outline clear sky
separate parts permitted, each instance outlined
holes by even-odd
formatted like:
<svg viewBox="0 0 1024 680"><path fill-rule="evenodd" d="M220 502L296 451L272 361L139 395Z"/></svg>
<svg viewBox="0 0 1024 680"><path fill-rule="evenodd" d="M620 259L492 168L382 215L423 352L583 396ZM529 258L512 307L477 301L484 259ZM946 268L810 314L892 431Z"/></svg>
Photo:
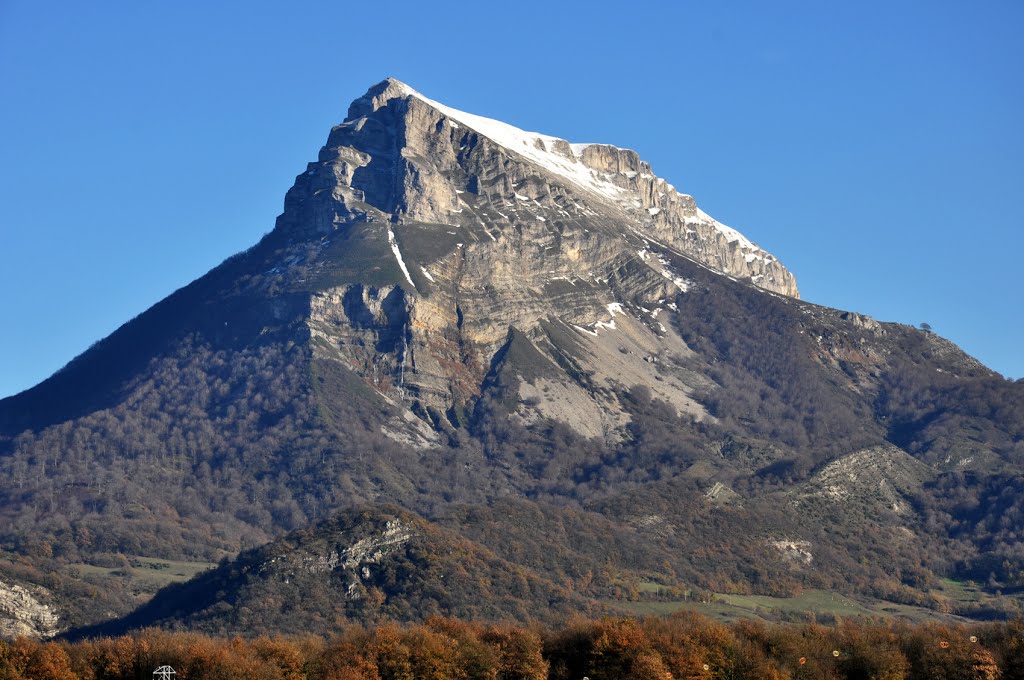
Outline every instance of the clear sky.
<svg viewBox="0 0 1024 680"><path fill-rule="evenodd" d="M286 191L355 97L389 74L450 106L578 142L603 142L636 149L663 176L712 214L775 254L794 271L804 299L903 323L925 322L1007 377L1024 377L1024 266L1024 4L1018 0L839 2L742 1L668 2L516 2L157 2L0 1L0 397L34 385L127 320L271 230Z"/></svg>

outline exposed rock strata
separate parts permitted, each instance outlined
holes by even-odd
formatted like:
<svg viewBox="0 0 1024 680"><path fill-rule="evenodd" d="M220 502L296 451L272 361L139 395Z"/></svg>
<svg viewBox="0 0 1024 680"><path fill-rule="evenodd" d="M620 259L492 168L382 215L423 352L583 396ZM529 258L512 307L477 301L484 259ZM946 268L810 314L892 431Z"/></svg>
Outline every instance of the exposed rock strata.
<svg viewBox="0 0 1024 680"><path fill-rule="evenodd" d="M10 584L0 581L0 639L12 639L17 637L48 638L59 633L59 617L50 606L40 601L39 597L45 597L49 594L43 588L36 586L31 590L16 584Z"/></svg>
<svg viewBox="0 0 1024 680"><path fill-rule="evenodd" d="M450 109L389 78L352 104L346 121L334 128L319 156L288 193L275 233L293 243L317 243L319 248L347 246L350 257L357 248L379 274L380 285L370 285L365 276L312 292L308 328L322 357L340 361L391 402L412 404L436 423L448 421L452 411L476 397L496 357L514 328L549 361L577 353L581 370L596 374L598 382L626 387L652 371L644 356L685 356L687 347L657 320L657 313L689 284L673 271L672 260L683 257L780 294L797 296L794 278L774 257L700 211L693 200L656 176L636 152L602 144L576 145ZM564 420L588 436L607 435L623 422L621 409L566 381L565 376L548 376L548 392L562 394L567 400L541 399L533 414ZM592 345L593 338L629 327L628 343L644 350L625 350L612 376L590 351L574 353L570 347ZM683 411L702 415L688 396L694 385L679 383L659 394ZM584 424L573 413L602 413Z"/></svg>

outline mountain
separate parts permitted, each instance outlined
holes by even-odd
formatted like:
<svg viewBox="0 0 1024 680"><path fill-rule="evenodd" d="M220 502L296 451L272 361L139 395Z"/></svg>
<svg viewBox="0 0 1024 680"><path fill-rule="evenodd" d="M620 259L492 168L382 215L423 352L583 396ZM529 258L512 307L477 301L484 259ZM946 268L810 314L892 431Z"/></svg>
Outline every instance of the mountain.
<svg viewBox="0 0 1024 680"><path fill-rule="evenodd" d="M44 588L64 627L101 622L149 600L161 580L138 578L139 564L209 563L338 516L345 508L400 508L538 578L588 601L634 597L643 583L672 589L791 594L803 588L828 588L977 614L978 606L943 596L941 578L971 579L988 587L1001 612L1017 611L1009 594L1024 585L1024 560L1012 520L1023 512L1024 383L1009 382L933 333L800 301L794 277L775 257L707 215L630 151L603 144L575 144L448 108L389 78L358 99L289 192L275 228L259 242L134 318L38 386L0 402L0 579L27 588ZM426 605L405 610L413 617L434 610ZM504 600L505 616L521 612Z"/></svg>

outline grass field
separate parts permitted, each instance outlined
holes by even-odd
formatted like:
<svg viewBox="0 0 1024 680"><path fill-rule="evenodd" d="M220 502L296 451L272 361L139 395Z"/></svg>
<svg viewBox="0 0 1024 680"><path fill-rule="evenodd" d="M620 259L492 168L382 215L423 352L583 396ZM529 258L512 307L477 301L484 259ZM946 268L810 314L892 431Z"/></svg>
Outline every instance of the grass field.
<svg viewBox="0 0 1024 680"><path fill-rule="evenodd" d="M896 618L918 621L957 618L929 609L881 601L856 600L838 593L821 590L808 590L795 597L785 598L757 595L715 594L712 603L689 600L654 602L606 600L605 604L630 614L647 615L664 615L682 611L694 611L718 620L730 622L742 619L759 619L767 621L792 620L812 613L817 617L833 617L881 619ZM658 591L647 584L641 584L638 590L645 592Z"/></svg>
<svg viewBox="0 0 1024 680"><path fill-rule="evenodd" d="M942 595L958 602L981 602L989 597L984 591L975 585L950 579L942 579L940 588L938 593Z"/></svg>
<svg viewBox="0 0 1024 680"><path fill-rule="evenodd" d="M624 601L606 600L605 604L631 615L650 616L658 616L667 615L681 611L693 611L714 619L726 622L732 622L742 619L758 619L767 620L769 619L754 612L722 603L703 603L696 601L659 602Z"/></svg>
<svg viewBox="0 0 1024 680"><path fill-rule="evenodd" d="M68 565L82 577L95 576L128 579L130 590L137 593L152 593L161 588L172 583L188 580L197 574L216 566L214 563L177 561L141 556L127 556L129 567L107 567L85 564Z"/></svg>
<svg viewBox="0 0 1024 680"><path fill-rule="evenodd" d="M829 613L844 616L875 616L877 612L845 596L831 592L818 590L808 590L793 598L787 598L753 595L718 595L717 599L736 607L755 610L759 608L774 611Z"/></svg>

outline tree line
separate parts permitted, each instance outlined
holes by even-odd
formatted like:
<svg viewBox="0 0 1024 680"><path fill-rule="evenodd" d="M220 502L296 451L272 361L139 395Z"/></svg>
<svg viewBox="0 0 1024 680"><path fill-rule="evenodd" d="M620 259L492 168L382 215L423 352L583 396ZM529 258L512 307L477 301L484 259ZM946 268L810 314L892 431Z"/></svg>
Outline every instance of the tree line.
<svg viewBox="0 0 1024 680"><path fill-rule="evenodd" d="M428 680L573 680L703 678L777 680L792 678L917 680L1024 679L1024 621L970 626L929 623L922 624L845 622L828 628L817 624L769 625L754 620L725 624L688 612L661 618L638 619L575 619L553 628L467 622L438 616L416 625L383 624L373 628L350 626L334 637L301 636L282 638L221 638L151 629L129 636L74 642L39 642L22 638L10 643L0 642L0 678L44 680L115 680L151 677L157 667L170 665L177 680L219 679Z"/></svg>

